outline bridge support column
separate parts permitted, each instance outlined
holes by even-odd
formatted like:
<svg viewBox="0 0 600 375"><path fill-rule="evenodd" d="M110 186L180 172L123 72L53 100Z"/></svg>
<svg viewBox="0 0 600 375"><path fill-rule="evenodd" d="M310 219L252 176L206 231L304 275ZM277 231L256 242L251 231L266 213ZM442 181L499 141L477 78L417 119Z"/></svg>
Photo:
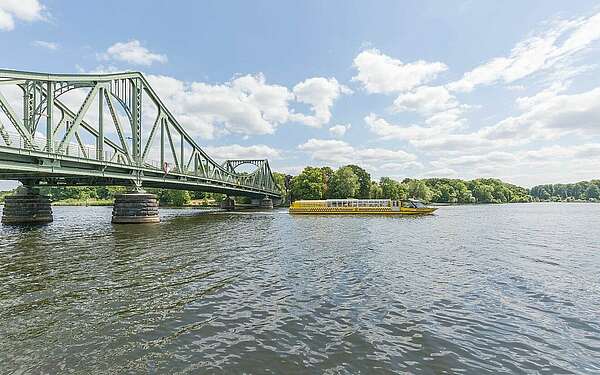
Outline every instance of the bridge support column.
<svg viewBox="0 0 600 375"><path fill-rule="evenodd" d="M143 192L130 192L123 194L119 194L115 196L115 201L113 206L112 223L121 224L131 224L152 223L156 223L160 221L159 217L158 202L156 195L147 193Z"/></svg>
<svg viewBox="0 0 600 375"><path fill-rule="evenodd" d="M235 208L235 202L234 198L230 197L227 197L227 198L222 201L221 200L220 207L221 209L230 210L234 210Z"/></svg>
<svg viewBox="0 0 600 375"><path fill-rule="evenodd" d="M13 195L5 197L5 203L1 220L2 224L36 224L49 223L53 221L51 205L49 197L40 194L38 190L30 187L22 186L17 189L17 192Z"/></svg>
<svg viewBox="0 0 600 375"><path fill-rule="evenodd" d="M258 207L262 208L273 209L273 202L270 198L264 197L260 202L260 206Z"/></svg>

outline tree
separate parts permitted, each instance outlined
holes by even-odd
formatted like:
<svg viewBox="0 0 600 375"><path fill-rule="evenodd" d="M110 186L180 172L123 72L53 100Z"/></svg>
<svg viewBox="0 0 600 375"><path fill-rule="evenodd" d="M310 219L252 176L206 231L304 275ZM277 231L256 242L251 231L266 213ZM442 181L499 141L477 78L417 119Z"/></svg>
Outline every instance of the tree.
<svg viewBox="0 0 600 375"><path fill-rule="evenodd" d="M352 169L353 173L358 177L359 186L359 190L357 194L357 198L362 198L364 199L369 198L369 193L371 186L371 178L370 174L360 167L356 165L348 165L347 167Z"/></svg>
<svg viewBox="0 0 600 375"><path fill-rule="evenodd" d="M369 198L372 199L379 199L383 198L383 191L380 185L375 181L371 181L371 186L369 192Z"/></svg>
<svg viewBox="0 0 600 375"><path fill-rule="evenodd" d="M354 198L358 193L360 188L359 179L354 173L352 168L348 167L342 167L335 172L329 181L328 196L332 198Z"/></svg>
<svg viewBox="0 0 600 375"><path fill-rule="evenodd" d="M597 185L591 184L590 184L586 191L585 196L586 194L587 199L596 199L600 198L600 190Z"/></svg>
<svg viewBox="0 0 600 375"><path fill-rule="evenodd" d="M197 200L204 199L206 196L206 192L198 191L190 191L189 193L191 198L195 200Z"/></svg>
<svg viewBox="0 0 600 375"><path fill-rule="evenodd" d="M472 186L471 190L473 195L478 203L491 203L495 200L493 194L494 190L493 186L486 185L486 184L479 180L472 180Z"/></svg>
<svg viewBox="0 0 600 375"><path fill-rule="evenodd" d="M395 200L406 199L407 193L406 185L392 179L388 177L381 177L379 185L382 190L382 198Z"/></svg>
<svg viewBox="0 0 600 375"><path fill-rule="evenodd" d="M416 180L411 180L408 185L408 192L410 197L426 201L430 200L431 196L431 192L427 186L424 181Z"/></svg>
<svg viewBox="0 0 600 375"><path fill-rule="evenodd" d="M283 202L288 202L288 198L289 194L288 190L286 186L286 175L281 173L275 172L273 172L273 177L277 190L281 191Z"/></svg>
<svg viewBox="0 0 600 375"><path fill-rule="evenodd" d="M191 201L191 197L189 192L185 190L159 189L148 190L157 196L161 205L174 206L179 207L183 206L187 204Z"/></svg>
<svg viewBox="0 0 600 375"><path fill-rule="evenodd" d="M323 194L323 198L329 197L328 191L329 189L329 185L330 181L333 176L334 172L332 168L327 166L325 167L321 167L323 188L324 189Z"/></svg>
<svg viewBox="0 0 600 375"><path fill-rule="evenodd" d="M291 195L293 200L304 199L322 199L324 192L323 173L320 168L310 167L306 167L300 174L292 179L291 184Z"/></svg>

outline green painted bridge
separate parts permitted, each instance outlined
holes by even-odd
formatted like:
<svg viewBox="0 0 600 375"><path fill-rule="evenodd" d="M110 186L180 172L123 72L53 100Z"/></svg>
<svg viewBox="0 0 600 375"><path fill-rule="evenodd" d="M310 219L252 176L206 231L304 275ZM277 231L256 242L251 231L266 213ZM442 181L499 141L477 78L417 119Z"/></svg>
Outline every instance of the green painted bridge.
<svg viewBox="0 0 600 375"><path fill-rule="evenodd" d="M138 189L152 187L224 193L230 196L246 196L257 199L279 199L280 195L275 183L267 160L227 160L220 164L207 155L165 105L144 76L138 72L110 74L52 74L5 70L0 70L0 179L21 181L25 186L69 186L122 185ZM247 165L245 173L239 170L241 165Z"/></svg>

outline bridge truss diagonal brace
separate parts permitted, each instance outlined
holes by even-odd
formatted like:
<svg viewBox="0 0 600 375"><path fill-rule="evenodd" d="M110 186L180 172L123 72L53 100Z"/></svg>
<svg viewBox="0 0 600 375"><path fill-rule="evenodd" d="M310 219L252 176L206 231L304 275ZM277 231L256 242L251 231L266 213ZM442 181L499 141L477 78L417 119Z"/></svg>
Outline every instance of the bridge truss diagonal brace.
<svg viewBox="0 0 600 375"><path fill-rule="evenodd" d="M58 148L59 152L65 151L64 150L65 145L69 144L70 140L74 136L82 122L84 117L86 114L98 91L101 84L96 84L91 90L88 94L79 110L73 123L63 138Z"/></svg>
<svg viewBox="0 0 600 375"><path fill-rule="evenodd" d="M144 148L142 155L142 163L145 162L146 158L148 154L156 133L156 131L159 126L162 122L165 117L161 110L159 112L151 130Z"/></svg>
<svg viewBox="0 0 600 375"><path fill-rule="evenodd" d="M178 171L181 171L181 167L179 159L178 161L177 153L174 146L173 140L169 126L169 122L167 121L165 125L166 135L167 133L167 139L169 143L173 158L176 165Z"/></svg>
<svg viewBox="0 0 600 375"><path fill-rule="evenodd" d="M3 111L6 115L10 121L19 133L25 140L27 144L31 147L35 148L31 134L27 129L23 123L16 114L16 113L2 93L0 91L0 106Z"/></svg>
<svg viewBox="0 0 600 375"><path fill-rule="evenodd" d="M121 146L125 153L125 157L130 165L132 162L132 156L126 141L122 125L120 119L116 110L116 107L112 96L109 92L109 90L104 90L104 93L109 111L113 120L121 145Z"/></svg>

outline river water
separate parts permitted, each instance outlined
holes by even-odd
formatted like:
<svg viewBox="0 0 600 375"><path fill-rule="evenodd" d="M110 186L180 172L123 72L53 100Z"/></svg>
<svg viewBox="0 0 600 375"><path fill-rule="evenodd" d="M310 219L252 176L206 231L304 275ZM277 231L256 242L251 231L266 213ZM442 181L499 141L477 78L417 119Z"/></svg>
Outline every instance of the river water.
<svg viewBox="0 0 600 375"><path fill-rule="evenodd" d="M524 204L444 207L429 217L339 216L290 216L285 210L208 214L195 210L161 210L162 223L151 225L110 225L111 207L54 207L55 221L50 225L26 228L0 226L0 373L272 373L283 374L306 373L349 374L408 373L425 374L458 373L600 373L600 204Z"/></svg>

